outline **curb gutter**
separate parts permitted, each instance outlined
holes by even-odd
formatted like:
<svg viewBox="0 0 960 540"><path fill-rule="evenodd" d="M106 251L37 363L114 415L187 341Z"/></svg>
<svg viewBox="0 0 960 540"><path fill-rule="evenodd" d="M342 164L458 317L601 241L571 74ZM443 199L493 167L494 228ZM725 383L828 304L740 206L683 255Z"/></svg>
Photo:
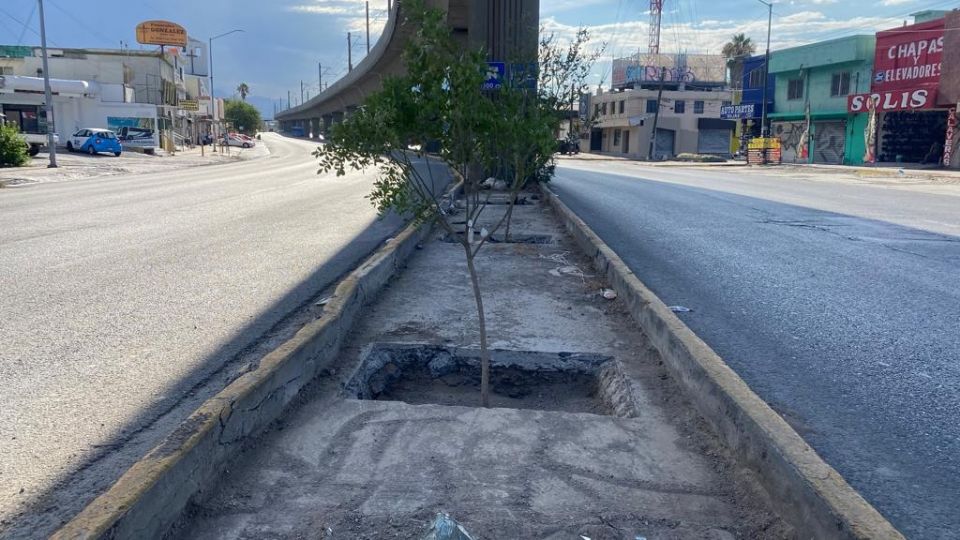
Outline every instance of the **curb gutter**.
<svg viewBox="0 0 960 540"><path fill-rule="evenodd" d="M625 302L630 312L662 356L665 363L681 383L700 415L708 421L739 462L757 473L775 510L797 530L799 538L880 539L904 539L903 535L896 529L830 466L765 402L702 340L669 309L588 226L545 185L541 185L544 196L578 244Z"/></svg>
<svg viewBox="0 0 960 540"><path fill-rule="evenodd" d="M51 536L54 540L110 538L161 538L177 520L190 499L211 483L248 438L255 435L281 415L285 407L338 353L343 340L360 314L363 305L374 297L402 266L429 232L430 227L411 224L375 252L338 284L321 318L304 326L293 337L265 356L256 369L241 376L203 404L145 456L133 465L105 492L87 506L69 522Z"/></svg>

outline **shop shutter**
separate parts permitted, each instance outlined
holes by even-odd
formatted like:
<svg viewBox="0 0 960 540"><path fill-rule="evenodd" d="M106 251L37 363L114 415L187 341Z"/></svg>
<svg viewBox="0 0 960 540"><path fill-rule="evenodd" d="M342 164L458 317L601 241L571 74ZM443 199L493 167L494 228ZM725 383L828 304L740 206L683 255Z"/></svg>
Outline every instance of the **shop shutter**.
<svg viewBox="0 0 960 540"><path fill-rule="evenodd" d="M730 155L730 140L731 134L730 130L724 129L700 129L698 136L698 153L703 154L726 155Z"/></svg>
<svg viewBox="0 0 960 540"><path fill-rule="evenodd" d="M815 133L814 138L814 163L835 164L842 164L844 155L846 122L814 122Z"/></svg>
<svg viewBox="0 0 960 540"><path fill-rule="evenodd" d="M656 135L656 159L670 158L674 156L674 148L675 132L672 130L658 129Z"/></svg>

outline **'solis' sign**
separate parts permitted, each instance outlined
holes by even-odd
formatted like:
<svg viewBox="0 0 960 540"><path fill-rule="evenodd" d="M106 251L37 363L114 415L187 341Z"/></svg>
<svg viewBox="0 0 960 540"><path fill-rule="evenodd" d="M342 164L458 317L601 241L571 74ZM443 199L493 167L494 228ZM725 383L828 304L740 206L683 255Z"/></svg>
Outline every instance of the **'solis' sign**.
<svg viewBox="0 0 960 540"><path fill-rule="evenodd" d="M918 89L910 91L891 91L857 94L848 96L848 112L853 113L869 112L871 100L878 112L887 112L926 109L934 107L936 90L931 89Z"/></svg>

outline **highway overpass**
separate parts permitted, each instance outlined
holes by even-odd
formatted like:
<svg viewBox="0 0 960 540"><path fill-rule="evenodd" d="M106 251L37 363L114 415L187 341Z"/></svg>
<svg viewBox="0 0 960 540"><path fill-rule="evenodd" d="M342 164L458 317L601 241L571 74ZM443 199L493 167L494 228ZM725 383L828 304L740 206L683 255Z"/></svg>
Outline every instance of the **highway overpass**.
<svg viewBox="0 0 960 540"><path fill-rule="evenodd" d="M344 76L318 95L299 106L279 112L275 116L281 131L288 131L295 127L302 127L304 134L316 138L362 103L365 97L381 88L384 77L403 74L402 51L416 28L406 20L403 0L394 0L389 11L387 22L380 38L363 60ZM490 61L503 61L507 58L526 57L536 59L539 27L539 0L427 0L427 5L446 11L446 21L452 33L466 46L486 48Z"/></svg>

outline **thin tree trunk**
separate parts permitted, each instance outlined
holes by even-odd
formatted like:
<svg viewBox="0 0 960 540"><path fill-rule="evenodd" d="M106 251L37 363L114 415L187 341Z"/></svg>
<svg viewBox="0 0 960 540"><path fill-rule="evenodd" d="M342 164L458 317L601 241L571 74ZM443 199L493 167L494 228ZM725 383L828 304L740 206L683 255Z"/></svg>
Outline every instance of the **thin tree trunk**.
<svg viewBox="0 0 960 540"><path fill-rule="evenodd" d="M474 263L474 257L470 252L470 247L466 245L467 259L467 264L477 308L480 336L481 360L481 406L485 408L489 408L490 353L487 347L487 337L484 311L479 281Z"/></svg>

